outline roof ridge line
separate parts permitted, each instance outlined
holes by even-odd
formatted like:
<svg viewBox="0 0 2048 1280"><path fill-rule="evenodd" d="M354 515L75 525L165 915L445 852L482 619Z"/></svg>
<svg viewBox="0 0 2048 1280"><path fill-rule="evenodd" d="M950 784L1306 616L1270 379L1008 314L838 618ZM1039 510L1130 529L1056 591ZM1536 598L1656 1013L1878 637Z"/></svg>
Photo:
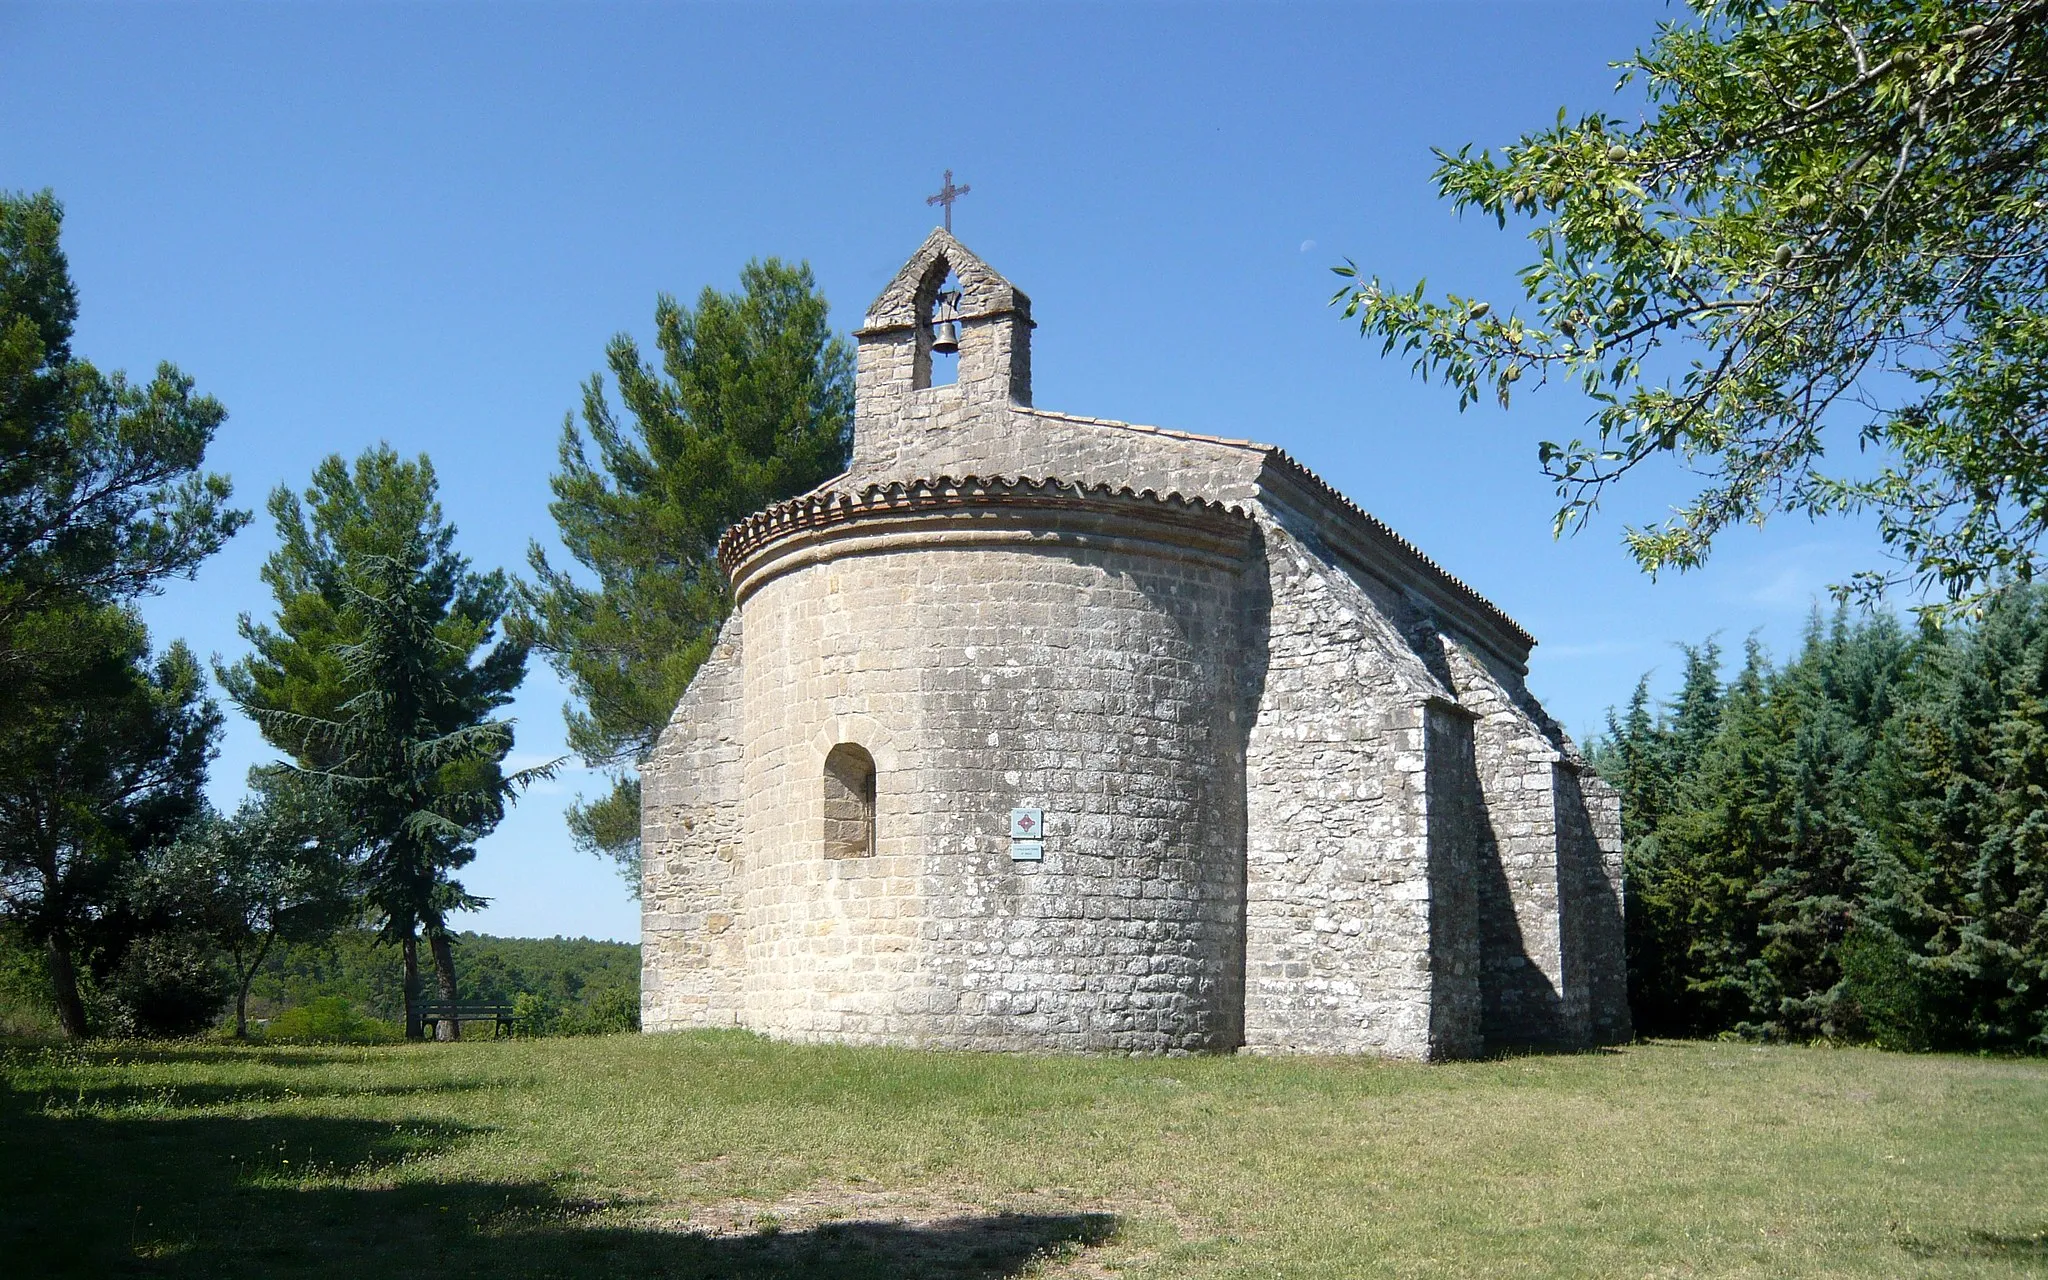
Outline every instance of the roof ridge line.
<svg viewBox="0 0 2048 1280"><path fill-rule="evenodd" d="M1491 617L1507 626L1513 634L1534 646L1535 638L1501 608L1455 574L1451 573L1416 545L1362 506L1282 447L1246 439L1238 439L1032 407L1018 407L1018 411L1045 418L1106 427L1230 447L1260 453L1304 479L1311 488L1334 500L1334 504L1362 521L1456 591L1468 597Z"/></svg>
<svg viewBox="0 0 2048 1280"><path fill-rule="evenodd" d="M1253 451L1270 451L1278 447L1249 439L1225 437L1158 426L1097 417L1029 406L1012 406L1014 411L1036 416L1089 425L1101 426Z"/></svg>
<svg viewBox="0 0 2048 1280"><path fill-rule="evenodd" d="M1536 639L1511 616L1465 581L1445 568L1415 544L1283 449L1271 446L1268 457L1307 483L1310 488L1349 514L1363 521L1372 531L1386 539L1448 585L1469 598L1495 620L1507 626L1513 635L1535 646Z"/></svg>

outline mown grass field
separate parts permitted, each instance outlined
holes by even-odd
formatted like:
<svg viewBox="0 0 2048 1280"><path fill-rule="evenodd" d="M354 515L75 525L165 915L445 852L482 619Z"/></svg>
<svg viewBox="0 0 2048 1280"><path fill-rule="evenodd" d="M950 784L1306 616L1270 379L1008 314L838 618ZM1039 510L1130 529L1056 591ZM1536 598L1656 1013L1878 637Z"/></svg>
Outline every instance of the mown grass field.
<svg viewBox="0 0 2048 1280"><path fill-rule="evenodd" d="M10 1276L1184 1276L2007 1276L2048 1274L2048 1063L1710 1043L1649 1044L1617 1052L1423 1067L1347 1060L1034 1058L788 1046L731 1033L363 1048L254 1048L127 1045L0 1049L0 1272Z"/></svg>

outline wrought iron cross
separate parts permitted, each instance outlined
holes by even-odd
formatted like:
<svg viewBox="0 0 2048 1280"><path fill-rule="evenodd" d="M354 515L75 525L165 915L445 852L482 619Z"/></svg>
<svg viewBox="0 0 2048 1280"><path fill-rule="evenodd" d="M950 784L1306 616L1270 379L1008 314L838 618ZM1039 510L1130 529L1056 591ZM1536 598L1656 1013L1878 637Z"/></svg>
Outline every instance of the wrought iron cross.
<svg viewBox="0 0 2048 1280"><path fill-rule="evenodd" d="M950 235L952 207L957 198L969 192L971 188L965 184L957 186L953 184L951 171L947 168L944 172L942 191L927 198L927 205L942 205L944 209L944 228Z"/></svg>

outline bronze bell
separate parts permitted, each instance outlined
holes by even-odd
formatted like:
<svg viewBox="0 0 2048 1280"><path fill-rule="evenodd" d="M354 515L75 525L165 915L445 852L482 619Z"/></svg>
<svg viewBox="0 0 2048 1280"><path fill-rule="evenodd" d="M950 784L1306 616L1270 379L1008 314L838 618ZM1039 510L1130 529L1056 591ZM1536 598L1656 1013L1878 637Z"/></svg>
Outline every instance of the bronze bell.
<svg viewBox="0 0 2048 1280"><path fill-rule="evenodd" d="M953 354L959 351L959 327L956 321L946 320L933 325L932 351L941 354Z"/></svg>

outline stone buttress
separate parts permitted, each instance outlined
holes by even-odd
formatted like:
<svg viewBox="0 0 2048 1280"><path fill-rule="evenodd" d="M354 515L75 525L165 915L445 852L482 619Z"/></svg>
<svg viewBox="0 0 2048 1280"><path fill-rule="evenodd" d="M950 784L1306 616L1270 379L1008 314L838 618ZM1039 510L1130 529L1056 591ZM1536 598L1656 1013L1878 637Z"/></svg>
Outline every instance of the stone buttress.
<svg viewBox="0 0 2048 1280"><path fill-rule="evenodd" d="M1573 1046L1627 1039L1618 801L1523 686L1532 639L1502 613L1274 447L1050 412L1031 406L1030 300L947 233L936 229L878 298L859 331L854 458L847 474L735 526L720 547L739 604L643 772L644 1027L743 1026L790 1038L1004 1049L1232 1050L1460 1057L1512 1042ZM957 368L947 382L932 328L939 309L959 328ZM1042 814L1042 840L1013 839L1012 813Z"/></svg>

